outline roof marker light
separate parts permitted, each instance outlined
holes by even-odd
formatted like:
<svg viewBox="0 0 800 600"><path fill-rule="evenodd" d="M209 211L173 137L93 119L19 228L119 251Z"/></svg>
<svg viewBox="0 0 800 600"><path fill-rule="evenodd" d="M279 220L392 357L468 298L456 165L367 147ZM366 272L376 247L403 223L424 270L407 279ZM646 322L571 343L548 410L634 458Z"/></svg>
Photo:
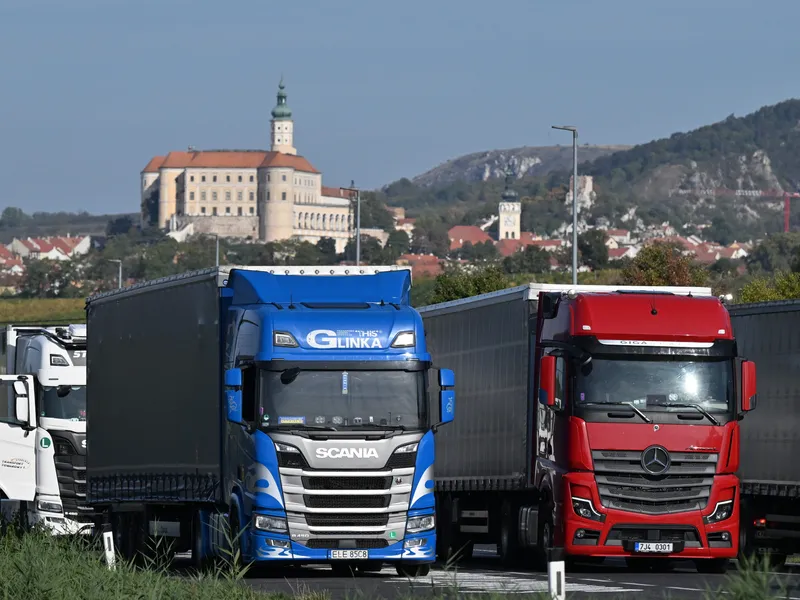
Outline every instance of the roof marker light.
<svg viewBox="0 0 800 600"><path fill-rule="evenodd" d="M582 330L587 331L591 331L591 326L587 325L583 325L582 328Z"/></svg>
<svg viewBox="0 0 800 600"><path fill-rule="evenodd" d="M717 334L724 335L726 334L726 330L724 329L719 329Z"/></svg>

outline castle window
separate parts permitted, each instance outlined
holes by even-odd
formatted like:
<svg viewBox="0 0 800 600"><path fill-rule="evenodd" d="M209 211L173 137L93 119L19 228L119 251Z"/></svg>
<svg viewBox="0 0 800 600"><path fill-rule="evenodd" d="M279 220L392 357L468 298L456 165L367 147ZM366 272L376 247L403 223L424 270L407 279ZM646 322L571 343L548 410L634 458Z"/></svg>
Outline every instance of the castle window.
<svg viewBox="0 0 800 600"><path fill-rule="evenodd" d="M217 198L218 196L216 191L213 191L212 194L212 199L213 201L217 201Z"/></svg>
<svg viewBox="0 0 800 600"><path fill-rule="evenodd" d="M194 175L190 176L190 181L193 182L194 182L194 176L192 176Z"/></svg>
<svg viewBox="0 0 800 600"><path fill-rule="evenodd" d="M206 200L206 193L205 191L201 191L201 201L205 202Z"/></svg>
<svg viewBox="0 0 800 600"><path fill-rule="evenodd" d="M193 191L191 191L189 195L191 200L193 201L195 198L195 192Z"/></svg>
<svg viewBox="0 0 800 600"><path fill-rule="evenodd" d="M206 207L202 206L200 210L201 214L205 214L206 212Z"/></svg>
<svg viewBox="0 0 800 600"><path fill-rule="evenodd" d="M287 178L285 174L283 175L282 176L282 181L285 181L283 182L287 181Z"/></svg>
<svg viewBox="0 0 800 600"><path fill-rule="evenodd" d="M249 208L249 212L251 215L254 214L254 207L250 206Z"/></svg>
<svg viewBox="0 0 800 600"><path fill-rule="evenodd" d="M229 182L230 182L230 175L227 175L226 177L226 181Z"/></svg>
<svg viewBox="0 0 800 600"><path fill-rule="evenodd" d="M286 196L286 192L282 192L282 200L286 200L287 199Z"/></svg>
<svg viewBox="0 0 800 600"><path fill-rule="evenodd" d="M242 182L243 179L241 175L239 175L238 178L238 182Z"/></svg>
<svg viewBox="0 0 800 600"><path fill-rule="evenodd" d="M242 191L238 191L237 194L237 199L238 201L242 201L243 199L243 193Z"/></svg>
<svg viewBox="0 0 800 600"><path fill-rule="evenodd" d="M243 215L243 211L242 207L238 207L238 216L242 216Z"/></svg>
<svg viewBox="0 0 800 600"><path fill-rule="evenodd" d="M249 181L252 182L254 181L254 177L252 174L249 178Z"/></svg>
<svg viewBox="0 0 800 600"><path fill-rule="evenodd" d="M205 175L201 176L201 182L206 182L206 176Z"/></svg>
<svg viewBox="0 0 800 600"><path fill-rule="evenodd" d="M213 216L217 216L217 207L213 207L212 210L212 214Z"/></svg>
<svg viewBox="0 0 800 600"><path fill-rule="evenodd" d="M214 182L217 182L217 177L215 174L212 178L213 183Z"/></svg>
<svg viewBox="0 0 800 600"><path fill-rule="evenodd" d="M270 193L268 190L266 193L266 200L269 201L270 199Z"/></svg>
<svg viewBox="0 0 800 600"><path fill-rule="evenodd" d="M230 201L231 199L231 193L230 191L226 191L225 194L225 199L226 201Z"/></svg>
<svg viewBox="0 0 800 600"><path fill-rule="evenodd" d="M230 208L228 205L225 209L226 214L229 215L230 215Z"/></svg>
<svg viewBox="0 0 800 600"><path fill-rule="evenodd" d="M249 199L250 201L254 201L254 193L255 192L251 191L249 193Z"/></svg>

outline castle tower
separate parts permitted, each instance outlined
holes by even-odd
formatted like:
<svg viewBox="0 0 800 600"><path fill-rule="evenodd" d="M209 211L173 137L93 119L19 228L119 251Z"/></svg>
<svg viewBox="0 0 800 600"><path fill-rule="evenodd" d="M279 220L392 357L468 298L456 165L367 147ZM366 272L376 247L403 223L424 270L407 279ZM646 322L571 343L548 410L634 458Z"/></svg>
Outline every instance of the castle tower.
<svg viewBox="0 0 800 600"><path fill-rule="evenodd" d="M282 77L277 95L277 103L275 107L271 112L272 117L271 124L271 150L287 154L296 155L297 152L293 145L293 127L292 112L285 101L287 97L284 88L285 88Z"/></svg>
<svg viewBox="0 0 800 600"><path fill-rule="evenodd" d="M509 167L506 167L505 189L501 197L501 201L499 205L498 239L519 239L521 231L521 203L516 192L511 187L513 179L513 173Z"/></svg>

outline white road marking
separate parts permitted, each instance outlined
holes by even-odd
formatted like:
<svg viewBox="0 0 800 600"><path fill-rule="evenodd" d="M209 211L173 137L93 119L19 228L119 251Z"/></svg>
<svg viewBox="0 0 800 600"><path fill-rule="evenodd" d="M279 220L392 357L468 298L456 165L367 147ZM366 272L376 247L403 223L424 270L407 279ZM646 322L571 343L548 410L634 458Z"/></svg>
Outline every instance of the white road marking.
<svg viewBox="0 0 800 600"><path fill-rule="evenodd" d="M473 571L446 571L439 569L433 569L427 577L411 580L416 585L458 589L458 593L488 593L523 594L534 594L548 591L548 581L542 576L530 574L518 574L523 576L515 576L511 574L492 571L477 572ZM567 576L566 592L603 593L613 593L642 592L641 587L623 587L609 582L605 585L597 585L574 582ZM380 572L392 582L409 581L397 575L393 568L385 568Z"/></svg>

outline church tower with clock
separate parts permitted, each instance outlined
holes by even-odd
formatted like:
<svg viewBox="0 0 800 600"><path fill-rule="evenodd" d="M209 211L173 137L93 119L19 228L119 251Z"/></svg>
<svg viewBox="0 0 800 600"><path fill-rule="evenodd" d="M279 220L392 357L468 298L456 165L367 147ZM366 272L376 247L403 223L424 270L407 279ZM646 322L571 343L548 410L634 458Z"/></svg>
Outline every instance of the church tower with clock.
<svg viewBox="0 0 800 600"><path fill-rule="evenodd" d="M513 173L510 167L506 167L505 189L501 197L502 199L499 206L498 240L507 239L519 239L521 230L521 203L516 192L510 187L513 180Z"/></svg>

